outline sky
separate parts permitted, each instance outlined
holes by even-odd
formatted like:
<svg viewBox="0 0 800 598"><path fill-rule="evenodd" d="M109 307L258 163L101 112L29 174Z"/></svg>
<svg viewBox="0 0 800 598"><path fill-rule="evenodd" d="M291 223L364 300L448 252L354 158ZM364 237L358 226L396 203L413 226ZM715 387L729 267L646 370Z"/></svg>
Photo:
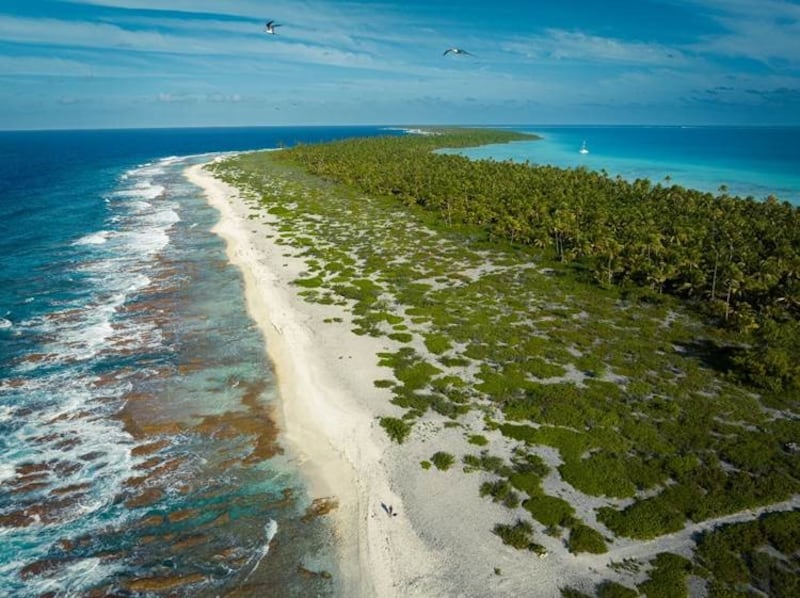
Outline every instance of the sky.
<svg viewBox="0 0 800 598"><path fill-rule="evenodd" d="M0 129L124 128L197 126L503 124L800 125L800 0L429 0L0 0ZM268 19L280 24L273 36L264 31ZM443 53L450 47L462 48L470 54Z"/></svg>

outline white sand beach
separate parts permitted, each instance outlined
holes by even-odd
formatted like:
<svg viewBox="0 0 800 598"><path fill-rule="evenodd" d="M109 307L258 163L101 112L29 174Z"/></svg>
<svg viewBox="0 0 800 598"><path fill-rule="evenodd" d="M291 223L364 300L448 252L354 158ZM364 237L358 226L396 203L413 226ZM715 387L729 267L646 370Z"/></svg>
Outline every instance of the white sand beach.
<svg viewBox="0 0 800 598"><path fill-rule="evenodd" d="M390 441L378 422L380 416L401 416L402 410L391 405L389 392L374 385L375 380L390 377L392 372L377 365L376 353L393 349L386 339L355 335L345 308L304 302L291 282L305 269L302 258L287 255L287 248L274 242L274 218L256 212L247 199L198 165L187 169L187 178L203 189L209 202L222 216L214 231L226 239L229 258L244 274L248 309L261 330L278 378L280 397L279 422L291 453L297 455L315 498L334 497L339 505L332 513L341 568L336 594L349 597L438 596L559 596L561 587L570 586L591 594L595 584L613 578L630 586L646 577L645 572L634 573L607 566L626 558L649 559L665 549L688 556L693 546L690 534L700 526L648 542L615 540L605 555L569 554L563 538L547 536L537 527L536 540L549 552L544 558L506 546L492 532L495 523L516 521L514 511L479 496L480 483L491 478L481 473L465 475L457 465L448 471L424 470L419 463L440 450L459 456L471 451L462 431L443 427L444 419L432 416L418 423L402 446ZM594 508L605 501L580 494L553 475L544 481L550 494L566 497L582 518L595 525ZM556 451L541 453L551 465L559 463ZM492 437L493 447L505 441L500 435ZM391 506L397 516L390 516L382 506ZM755 517L756 513L742 514L738 520Z"/></svg>

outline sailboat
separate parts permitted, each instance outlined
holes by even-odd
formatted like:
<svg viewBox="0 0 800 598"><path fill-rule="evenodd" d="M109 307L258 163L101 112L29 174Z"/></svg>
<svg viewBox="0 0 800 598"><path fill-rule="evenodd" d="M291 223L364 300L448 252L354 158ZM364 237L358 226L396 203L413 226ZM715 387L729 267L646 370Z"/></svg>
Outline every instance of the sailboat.
<svg viewBox="0 0 800 598"><path fill-rule="evenodd" d="M589 153L589 149L588 151L586 144L586 141L584 140L581 147L579 151L580 154L584 154L584 155Z"/></svg>

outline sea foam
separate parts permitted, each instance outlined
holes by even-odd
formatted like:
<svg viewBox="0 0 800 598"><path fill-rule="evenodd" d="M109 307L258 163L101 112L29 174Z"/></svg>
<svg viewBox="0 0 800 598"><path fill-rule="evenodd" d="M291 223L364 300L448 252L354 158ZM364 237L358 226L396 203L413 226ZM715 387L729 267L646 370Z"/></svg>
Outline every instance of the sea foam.
<svg viewBox="0 0 800 598"><path fill-rule="evenodd" d="M89 234L81 238L74 242L75 245L99 245L104 244L108 241L109 231L100 231L98 232Z"/></svg>

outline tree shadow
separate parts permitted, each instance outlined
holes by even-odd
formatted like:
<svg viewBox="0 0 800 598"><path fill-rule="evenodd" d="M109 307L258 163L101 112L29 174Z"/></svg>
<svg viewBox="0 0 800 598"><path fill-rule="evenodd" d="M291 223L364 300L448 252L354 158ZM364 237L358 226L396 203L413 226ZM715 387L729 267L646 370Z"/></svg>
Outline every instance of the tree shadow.
<svg viewBox="0 0 800 598"><path fill-rule="evenodd" d="M698 359L702 364L718 372L726 375L735 373L736 367L734 358L741 353L741 348L729 345L721 345L713 340L705 339L695 339L681 344L685 349L685 356L692 357Z"/></svg>

